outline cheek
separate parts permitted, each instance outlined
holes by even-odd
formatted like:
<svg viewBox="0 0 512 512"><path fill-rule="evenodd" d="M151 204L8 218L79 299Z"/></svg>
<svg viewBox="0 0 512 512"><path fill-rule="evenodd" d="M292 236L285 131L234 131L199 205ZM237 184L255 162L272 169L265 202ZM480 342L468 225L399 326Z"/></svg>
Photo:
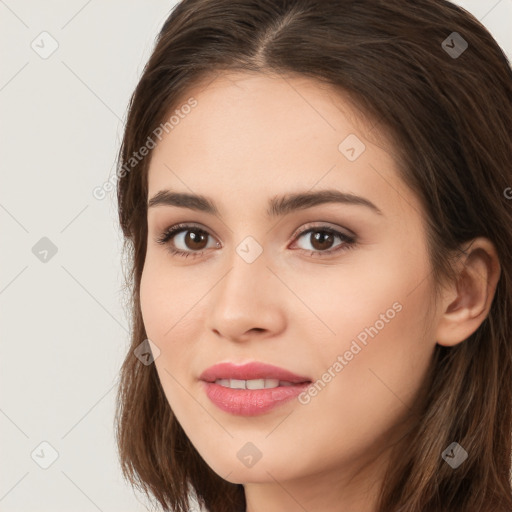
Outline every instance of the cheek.
<svg viewBox="0 0 512 512"><path fill-rule="evenodd" d="M314 396L304 397L303 405L295 416L295 423L287 424L287 436L311 439L310 463L318 458L333 466L341 460L350 460L375 445L385 442L388 435L400 437L394 430L411 410L431 359L434 343L424 339L422 331L422 305L427 296L425 288L420 286L411 294L406 282L389 279L381 281L383 289L370 288L371 293L365 300L355 301L343 296L337 304L347 306L331 316L331 325L338 335L330 340L324 335L321 343L315 343L315 349L308 351L311 361L317 361L318 372ZM317 419L310 428L311 417ZM323 439L336 439L328 443Z"/></svg>
<svg viewBox="0 0 512 512"><path fill-rule="evenodd" d="M143 320L149 339L152 335L155 340L171 339L173 334L177 327L173 328L179 318L185 314L186 305L189 301L186 293L192 289L185 282L181 282L179 272L173 272L166 259L165 255L157 254L149 249L141 277L140 290L140 303Z"/></svg>
<svg viewBox="0 0 512 512"><path fill-rule="evenodd" d="M182 296L185 289L170 271L149 256L146 262L141 278L140 291L140 300L141 312L147 337L158 346L160 353L154 362L165 395L175 414L180 420L187 416L187 407L190 407L190 396L184 391L183 386L188 388L191 377L188 363L193 354L194 346L188 341L196 336L188 330L193 324L188 323L186 313L191 307L187 305L190 301Z"/></svg>
<svg viewBox="0 0 512 512"><path fill-rule="evenodd" d="M328 269L320 267L304 273L286 276L289 282L294 282L294 291L309 308L309 312L302 308L301 322L321 331L323 343L332 339L332 345L342 349L343 344L358 336L364 344L365 338L371 339L368 329L375 334L375 327L382 338L381 333L395 331L397 336L388 336L397 340L405 338L408 333L415 334L425 311L425 305L429 292L426 288L429 274L429 266L420 255L404 255L392 247L388 247L373 251L362 252L347 259L344 263Z"/></svg>
<svg viewBox="0 0 512 512"><path fill-rule="evenodd" d="M317 291L308 295L308 303L328 327L315 344L311 340L306 350L309 360L319 362L320 374L316 376L327 383L319 393L323 395L319 402L343 403L345 408L353 413L355 418L366 416L377 418L381 414L385 417L388 413L378 407L368 409L368 403L386 404L392 410L398 410L413 402L428 366L436 343L430 332L424 333L426 309L430 295L429 265L422 257L406 261L400 255L382 252L378 262L374 260L372 265L361 264L361 269L345 272L342 268L332 273L321 293Z"/></svg>
<svg viewBox="0 0 512 512"><path fill-rule="evenodd" d="M142 317L147 336L152 341L160 348L160 357L154 361L158 370L166 369L181 380L185 378L189 380L191 376L186 374L188 366L182 362L192 359L197 346L191 341L200 338L199 330L203 324L197 320L202 313L203 303L198 301L207 291L206 285L191 280L191 273L171 268L165 256L149 254L142 273L140 287L140 304Z"/></svg>
<svg viewBox="0 0 512 512"><path fill-rule="evenodd" d="M163 267L148 254L141 278L140 289L140 304L142 317L147 337L160 348L160 356L155 360L155 364L160 373L164 367L174 373L174 368L169 366L169 361L181 358L179 352L182 345L173 341L179 339L177 335L182 327L182 323L177 321L184 315L182 293L177 291L182 289Z"/></svg>

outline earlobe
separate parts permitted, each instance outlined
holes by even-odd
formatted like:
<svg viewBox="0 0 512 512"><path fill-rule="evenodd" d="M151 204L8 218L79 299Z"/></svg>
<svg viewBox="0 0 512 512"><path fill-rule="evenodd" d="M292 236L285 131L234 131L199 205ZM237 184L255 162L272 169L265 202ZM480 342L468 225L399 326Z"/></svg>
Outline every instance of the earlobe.
<svg viewBox="0 0 512 512"><path fill-rule="evenodd" d="M501 269L496 249L490 240L482 237L473 240L458 262L457 280L446 291L443 297L441 317L438 324L436 334L436 340L439 345L448 346L453 346L464 341L476 331L488 315L493 300L500 275Z"/></svg>

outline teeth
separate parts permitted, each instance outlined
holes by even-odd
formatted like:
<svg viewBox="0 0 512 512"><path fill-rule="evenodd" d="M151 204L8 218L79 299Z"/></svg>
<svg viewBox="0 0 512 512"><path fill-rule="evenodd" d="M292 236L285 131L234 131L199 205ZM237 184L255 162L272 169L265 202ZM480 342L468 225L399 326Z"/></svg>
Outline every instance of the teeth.
<svg viewBox="0 0 512 512"><path fill-rule="evenodd" d="M244 380L232 379L229 382L229 387L233 389L245 389L245 382Z"/></svg>
<svg viewBox="0 0 512 512"><path fill-rule="evenodd" d="M247 389L254 390L270 388L275 388L279 386L292 386L293 384L289 382L281 381L277 379L254 379L250 380L228 379L217 379L215 382L216 384L233 389Z"/></svg>

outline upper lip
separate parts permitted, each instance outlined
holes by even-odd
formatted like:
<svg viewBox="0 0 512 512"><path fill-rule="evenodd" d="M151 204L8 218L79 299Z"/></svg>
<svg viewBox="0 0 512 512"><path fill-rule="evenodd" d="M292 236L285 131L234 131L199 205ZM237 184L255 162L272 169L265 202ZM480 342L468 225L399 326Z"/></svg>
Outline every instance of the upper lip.
<svg viewBox="0 0 512 512"><path fill-rule="evenodd" d="M277 379L281 381L294 383L311 382L309 378L295 374L288 370L272 365L260 362L253 362L241 365L236 365L230 362L225 362L217 364L206 369L200 376L199 379L207 382L214 382L218 379L237 379L242 380L265 379Z"/></svg>

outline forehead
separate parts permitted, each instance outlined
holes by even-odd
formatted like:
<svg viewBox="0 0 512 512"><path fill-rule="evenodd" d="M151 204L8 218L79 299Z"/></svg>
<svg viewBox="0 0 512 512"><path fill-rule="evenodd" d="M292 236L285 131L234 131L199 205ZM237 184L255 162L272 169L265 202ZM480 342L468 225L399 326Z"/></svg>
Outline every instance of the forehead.
<svg viewBox="0 0 512 512"><path fill-rule="evenodd" d="M246 142L295 140L301 136L306 139L313 140L329 133L335 140L348 129L359 132L363 136L372 130L374 123L348 99L348 95L330 85L301 75L269 75L258 73L224 73L205 77L176 101L170 113L176 112L191 97L195 98L197 105L172 131L177 135L185 125L201 133L201 142L206 143L210 138L205 137L209 133L215 141L225 135L236 135L235 143L239 146ZM373 138L381 136L378 131L374 131ZM382 137L380 142L386 144L386 140Z"/></svg>
<svg viewBox="0 0 512 512"><path fill-rule="evenodd" d="M261 198L262 208L270 195L319 188L337 188L347 192L365 196L385 210L386 197L391 203L409 193L398 176L390 145L384 134L372 128L374 123L353 105L346 96L326 84L301 76L270 76L252 73L232 73L209 77L187 91L180 103L176 102L171 114L192 98L198 103L193 109L184 109L177 124L161 140L153 151L148 180L149 197L164 189L173 188L181 192L190 192L227 199L241 207ZM235 191L238 197L227 197L225 191Z"/></svg>

